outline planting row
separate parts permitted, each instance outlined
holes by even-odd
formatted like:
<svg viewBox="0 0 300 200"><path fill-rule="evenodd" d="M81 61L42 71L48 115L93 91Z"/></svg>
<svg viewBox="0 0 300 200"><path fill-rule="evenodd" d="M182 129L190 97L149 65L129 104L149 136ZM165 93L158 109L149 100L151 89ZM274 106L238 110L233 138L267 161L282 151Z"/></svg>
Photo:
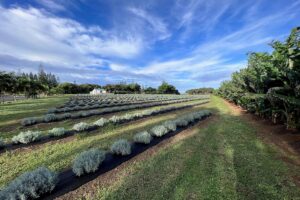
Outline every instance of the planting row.
<svg viewBox="0 0 300 200"><path fill-rule="evenodd" d="M177 132L176 130L184 128L195 122L205 118L211 115L210 111L204 110L199 112L190 113L174 120L169 120L160 125L157 125L147 130L137 133L134 136L132 142L124 139L119 139L112 144L109 151L106 151L94 148L83 152L76 156L73 162L72 167L69 171L78 177L95 172L101 169L101 164L105 161L107 157L114 158L109 160L109 162L113 162L114 160L120 159L120 156L127 156L131 154L137 144L149 145L154 141L168 134ZM24 173L18 177L9 184L4 189L0 191L0 199L35 199L41 197L41 195L49 194L61 181L67 181L63 179L63 172L59 174L55 173L44 167L40 167L33 171ZM62 187L66 187L65 182ZM69 179L73 177L68 176ZM114 157L110 156L114 155Z"/></svg>
<svg viewBox="0 0 300 200"><path fill-rule="evenodd" d="M85 103L84 105L82 104L71 107L70 107L50 108L47 113L49 114L54 113L63 113L77 111L87 110L103 108L118 106L129 105L139 104L155 102L160 102L174 100L179 100L177 99L168 99L160 100L154 99L152 100L146 100L130 101L114 102L96 103ZM183 100L183 99L190 100L204 99L201 97L197 98L186 98L180 99Z"/></svg>
<svg viewBox="0 0 300 200"><path fill-rule="evenodd" d="M143 103L158 102L174 100L179 100L187 99L191 100L202 99L207 99L207 97L205 96L182 96L178 99L178 95L171 98L150 98L144 99L146 98L139 99L135 99L129 98L118 100L113 100L109 99L105 100L93 100L95 99L89 100L81 100L75 103L69 103L59 107L55 108L50 108L47 113L59 113L77 111L82 110L86 110L102 108L109 107L125 105L141 104Z"/></svg>
<svg viewBox="0 0 300 200"><path fill-rule="evenodd" d="M87 117L97 115L101 115L116 112L129 110L136 109L151 107L156 106L178 103L190 101L189 99L185 99L181 100L174 100L162 102L158 102L141 104L133 105L119 106L101 109L102 110L93 110L84 112L72 113L66 113L58 115L53 113L51 114L47 114L41 117L33 117L25 118L21 120L21 125L26 126L42 123L46 123L53 122L62 121L68 119L74 119Z"/></svg>
<svg viewBox="0 0 300 200"><path fill-rule="evenodd" d="M180 95L159 95L139 94L107 94L103 95L78 95L70 97L70 100L68 101L63 105L60 107L73 107L77 105L82 106L84 106L88 104L101 103L108 103L115 102L113 103L125 102L146 101L150 101L154 100L159 101L168 100L181 99L190 98L194 98L203 97L201 96ZM207 95L203 95L204 98Z"/></svg>
<svg viewBox="0 0 300 200"><path fill-rule="evenodd" d="M145 110L140 112L132 113L127 113L123 115L119 116L113 116L108 119L104 118L100 118L100 119L94 122L89 124L84 122L76 123L70 131L62 127L60 128L54 128L48 131L48 135L42 136L42 131L30 131L22 132L12 138L12 142L6 144L0 140L0 148L7 148L11 147L16 144L27 144L38 141L47 140L54 140L55 138L64 137L70 136L74 134L86 131L90 131L102 128L108 124L119 124L132 121L138 119L146 117L164 113L186 108L191 107L209 102L208 101L198 102L186 105L182 105L165 107L157 109L153 109Z"/></svg>

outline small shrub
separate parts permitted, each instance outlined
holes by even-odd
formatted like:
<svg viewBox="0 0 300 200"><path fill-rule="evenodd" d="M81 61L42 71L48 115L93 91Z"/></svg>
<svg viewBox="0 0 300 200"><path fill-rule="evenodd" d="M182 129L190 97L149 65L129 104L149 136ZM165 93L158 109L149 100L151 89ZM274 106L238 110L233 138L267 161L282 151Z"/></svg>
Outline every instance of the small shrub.
<svg viewBox="0 0 300 200"><path fill-rule="evenodd" d="M167 121L163 124L168 130L172 131L176 131L177 127L177 126L176 122L172 121Z"/></svg>
<svg viewBox="0 0 300 200"><path fill-rule="evenodd" d="M113 154L120 155L127 155L131 154L131 145L128 141L124 139L121 139L113 143L113 145L111 147L111 151Z"/></svg>
<svg viewBox="0 0 300 200"><path fill-rule="evenodd" d="M122 118L119 116L114 116L116 115L113 116L108 120L113 123L118 123L122 121Z"/></svg>
<svg viewBox="0 0 300 200"><path fill-rule="evenodd" d="M84 122L80 122L80 123L75 124L73 127L74 130L79 131L84 131L89 129L90 127L90 125L89 124Z"/></svg>
<svg viewBox="0 0 300 200"><path fill-rule="evenodd" d="M63 128L54 128L48 132L51 136L59 137L60 136L64 135L66 132L65 128L61 127Z"/></svg>
<svg viewBox="0 0 300 200"><path fill-rule="evenodd" d="M50 113L48 114L53 113L57 112L57 109L56 108L52 108L48 109L47 113Z"/></svg>
<svg viewBox="0 0 300 200"><path fill-rule="evenodd" d="M63 113L65 114L61 114L59 117L62 119L67 119L72 117L71 113Z"/></svg>
<svg viewBox="0 0 300 200"><path fill-rule="evenodd" d="M158 137L160 137L168 133L168 130L165 126L161 125L157 125L159 126L155 126L150 130L152 135Z"/></svg>
<svg viewBox="0 0 300 200"><path fill-rule="evenodd" d="M34 117L28 117L30 118L26 118L22 119L21 124L24 126L32 125L36 123L37 123L37 119Z"/></svg>
<svg viewBox="0 0 300 200"><path fill-rule="evenodd" d="M188 121L186 121L186 120L182 118L180 119L175 120L176 125L179 126L184 127L188 125Z"/></svg>
<svg viewBox="0 0 300 200"><path fill-rule="evenodd" d="M44 116L44 122L52 122L57 120L58 119L56 114L48 114Z"/></svg>
<svg viewBox="0 0 300 200"><path fill-rule="evenodd" d="M0 139L0 149L4 147L5 145L5 143L1 137Z"/></svg>
<svg viewBox="0 0 300 200"><path fill-rule="evenodd" d="M79 115L81 117L85 117L90 116L90 113L88 112L80 112Z"/></svg>
<svg viewBox="0 0 300 200"><path fill-rule="evenodd" d="M41 134L41 132L37 131L32 131L28 130L30 131L22 132L21 133L17 135L12 138L12 142L17 144L18 143L26 144L30 143L34 141L36 141L40 138Z"/></svg>
<svg viewBox="0 0 300 200"><path fill-rule="evenodd" d="M72 169L74 173L78 176L80 176L86 173L89 173L94 172L98 169L100 164L104 161L105 157L105 152L102 151L97 149L92 149L85 151L80 154L76 156L75 160L74 160Z"/></svg>
<svg viewBox="0 0 300 200"><path fill-rule="evenodd" d="M135 118L135 115L133 114L126 114L122 116L122 120L123 119L127 121L131 120Z"/></svg>
<svg viewBox="0 0 300 200"><path fill-rule="evenodd" d="M150 135L147 131L143 131L143 132L138 133L134 136L133 141L134 139L134 142L138 143L149 144L151 142L152 138L151 133Z"/></svg>
<svg viewBox="0 0 300 200"><path fill-rule="evenodd" d="M52 172L48 169L44 167L41 167L31 172L27 172L21 175L14 180L5 188L1 191L0 192L0 199L9 199L13 200L24 199L36 199L40 197L41 195L52 191L57 183L58 179L56 173Z"/></svg>
<svg viewBox="0 0 300 200"><path fill-rule="evenodd" d="M109 122L110 121L105 118L100 118L100 119L94 122L94 126L95 125L99 127L102 127L103 126Z"/></svg>

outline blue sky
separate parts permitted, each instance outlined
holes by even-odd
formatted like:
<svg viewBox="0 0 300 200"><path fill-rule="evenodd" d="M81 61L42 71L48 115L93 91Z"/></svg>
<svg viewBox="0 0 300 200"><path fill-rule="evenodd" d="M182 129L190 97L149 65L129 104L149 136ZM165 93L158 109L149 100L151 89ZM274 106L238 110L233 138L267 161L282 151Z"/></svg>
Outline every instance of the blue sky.
<svg viewBox="0 0 300 200"><path fill-rule="evenodd" d="M174 85L182 92L187 89L201 87L218 87L221 82L229 78L231 73L246 66L247 53L253 51L270 51L268 44L273 40L283 40L289 33L292 28L300 25L300 0L180 0L60 0L22 0L16 1L0 0L0 70L11 71L36 72L40 63L45 67L46 71L57 74L61 81L67 81L81 83L96 83L100 84L115 83L122 81L137 82L144 86L157 86L164 80Z"/></svg>

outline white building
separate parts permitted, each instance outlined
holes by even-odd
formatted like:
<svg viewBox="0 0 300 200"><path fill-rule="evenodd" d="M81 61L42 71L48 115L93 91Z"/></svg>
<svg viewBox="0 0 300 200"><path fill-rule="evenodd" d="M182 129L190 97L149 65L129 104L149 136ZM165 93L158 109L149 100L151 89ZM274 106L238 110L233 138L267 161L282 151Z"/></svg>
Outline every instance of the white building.
<svg viewBox="0 0 300 200"><path fill-rule="evenodd" d="M107 91L103 89L100 89L96 88L94 89L89 93L92 95L104 94L108 92Z"/></svg>

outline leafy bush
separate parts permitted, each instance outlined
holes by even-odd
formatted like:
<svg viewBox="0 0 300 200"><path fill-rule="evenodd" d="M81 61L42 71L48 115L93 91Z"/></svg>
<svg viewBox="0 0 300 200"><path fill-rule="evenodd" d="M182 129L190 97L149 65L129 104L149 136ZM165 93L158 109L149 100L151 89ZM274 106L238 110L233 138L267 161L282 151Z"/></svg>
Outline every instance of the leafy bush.
<svg viewBox="0 0 300 200"><path fill-rule="evenodd" d="M26 144L30 143L34 141L36 141L40 138L41 134L41 132L39 131L32 131L28 130L30 131L22 132L21 133L17 135L12 138L12 142L18 144L16 143L21 143Z"/></svg>
<svg viewBox="0 0 300 200"><path fill-rule="evenodd" d="M111 151L113 154L120 155L127 155L131 154L131 145L128 141L124 139L121 139L113 143L113 145L111 147Z"/></svg>
<svg viewBox="0 0 300 200"><path fill-rule="evenodd" d="M76 156L75 160L74 160L72 169L74 173L78 176L80 176L86 173L88 173L95 172L98 168L100 164L104 161L105 157L105 152L102 151L97 149L92 149L85 151L80 154Z"/></svg>
<svg viewBox="0 0 300 200"><path fill-rule="evenodd" d="M168 133L168 130L165 126L161 125L156 125L158 126L154 126L150 131L153 136L160 137Z"/></svg>
<svg viewBox="0 0 300 200"><path fill-rule="evenodd" d="M52 122L58 119L56 114L48 114L44 116L44 122Z"/></svg>
<svg viewBox="0 0 300 200"><path fill-rule="evenodd" d="M58 137L64 135L66 132L65 128L61 127L63 128L55 128L51 129L48 133L53 136Z"/></svg>
<svg viewBox="0 0 300 200"><path fill-rule="evenodd" d="M163 124L168 130L172 131L176 131L177 127L177 124L173 121L167 121Z"/></svg>
<svg viewBox="0 0 300 200"><path fill-rule="evenodd" d="M80 123L75 124L73 127L74 130L79 131L84 131L89 129L90 127L90 125L89 124L84 122L80 122Z"/></svg>
<svg viewBox="0 0 300 200"><path fill-rule="evenodd" d="M135 141L133 142L140 143L149 144L151 142L152 138L151 133L150 135L147 131L143 131L143 132L138 133L134 136L133 140Z"/></svg>
<svg viewBox="0 0 300 200"><path fill-rule="evenodd" d="M100 119L94 122L94 126L95 125L99 127L102 127L103 126L109 122L110 121L105 118L100 118Z"/></svg>
<svg viewBox="0 0 300 200"><path fill-rule="evenodd" d="M41 195L52 191L57 183L58 179L56 174L53 172L44 167L41 167L31 172L27 172L21 175L14 180L5 188L0 192L0 199L6 199L15 200L22 199L20 200L31 199L36 199L40 197Z"/></svg>
<svg viewBox="0 0 300 200"><path fill-rule="evenodd" d="M28 117L30 118L26 118L22 119L21 123L24 127L25 126L31 125L37 123L37 121L36 117Z"/></svg>

